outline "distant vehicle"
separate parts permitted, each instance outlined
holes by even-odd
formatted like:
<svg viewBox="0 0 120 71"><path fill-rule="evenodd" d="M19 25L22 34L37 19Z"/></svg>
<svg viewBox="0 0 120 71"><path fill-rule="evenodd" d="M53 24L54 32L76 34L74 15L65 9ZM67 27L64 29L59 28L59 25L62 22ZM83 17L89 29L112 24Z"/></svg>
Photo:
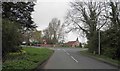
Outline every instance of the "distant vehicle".
<svg viewBox="0 0 120 71"><path fill-rule="evenodd" d="M26 45L26 42L24 41L23 40L22 45Z"/></svg>

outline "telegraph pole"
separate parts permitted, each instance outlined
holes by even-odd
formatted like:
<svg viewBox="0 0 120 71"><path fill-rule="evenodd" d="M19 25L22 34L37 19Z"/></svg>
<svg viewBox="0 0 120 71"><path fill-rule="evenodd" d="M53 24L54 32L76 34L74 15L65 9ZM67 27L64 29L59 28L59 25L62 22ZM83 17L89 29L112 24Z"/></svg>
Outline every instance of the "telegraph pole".
<svg viewBox="0 0 120 71"><path fill-rule="evenodd" d="M100 41L101 43L100 38L100 30L99 28L98 35L98 52L99 56L101 54L101 50Z"/></svg>

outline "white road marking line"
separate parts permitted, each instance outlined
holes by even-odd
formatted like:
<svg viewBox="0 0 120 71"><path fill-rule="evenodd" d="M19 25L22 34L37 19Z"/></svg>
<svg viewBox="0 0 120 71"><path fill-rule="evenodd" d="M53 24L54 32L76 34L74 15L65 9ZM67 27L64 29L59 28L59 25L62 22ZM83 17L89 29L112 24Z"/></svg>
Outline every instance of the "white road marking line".
<svg viewBox="0 0 120 71"><path fill-rule="evenodd" d="M78 62L72 55L71 57L74 61L78 63Z"/></svg>
<svg viewBox="0 0 120 71"><path fill-rule="evenodd" d="M67 52L66 51L67 55L71 55Z"/></svg>
<svg viewBox="0 0 120 71"><path fill-rule="evenodd" d="M62 50L65 52L66 52L64 49Z"/></svg>
<svg viewBox="0 0 120 71"><path fill-rule="evenodd" d="M61 49L56 49L59 50Z"/></svg>
<svg viewBox="0 0 120 71"><path fill-rule="evenodd" d="M70 55L68 52L63 49L64 52L68 55Z"/></svg>
<svg viewBox="0 0 120 71"><path fill-rule="evenodd" d="M74 61L78 63L78 62L72 55L71 57ZM70 54L63 49L63 50L67 55L71 55Z"/></svg>

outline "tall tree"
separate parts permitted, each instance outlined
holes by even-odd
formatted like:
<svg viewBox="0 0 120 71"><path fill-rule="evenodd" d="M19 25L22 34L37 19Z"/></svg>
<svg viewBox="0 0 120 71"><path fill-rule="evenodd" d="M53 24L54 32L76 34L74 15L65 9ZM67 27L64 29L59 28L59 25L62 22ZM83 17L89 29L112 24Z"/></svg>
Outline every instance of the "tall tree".
<svg viewBox="0 0 120 71"><path fill-rule="evenodd" d="M48 29L47 27L44 31L44 37L46 37L50 42L50 39L53 44L54 44L58 43L60 39L63 39L64 33L63 34L64 25L62 25L60 24L60 20L56 19L58 18L53 18L49 24Z"/></svg>
<svg viewBox="0 0 120 71"><path fill-rule="evenodd" d="M68 26L72 24L74 26L69 30L78 30L83 32L86 36L88 40L88 42L90 49L89 47L90 52L94 52L93 51L97 52L97 46L98 48L97 43L97 34L99 27L98 29L98 25L103 25L105 23L103 19L101 20L103 20L102 24L99 22L101 18L100 16L103 8L102 7L102 3L98 2L84 2L74 1L76 2L71 2L70 4L71 8L68 13L66 17L66 21L65 22L67 25Z"/></svg>
<svg viewBox="0 0 120 71"><path fill-rule="evenodd" d="M28 28L34 28L35 26L34 22L32 21L31 12L35 11L34 10L34 8L33 8L35 4L33 3L35 2L16 2L18 3L10 2L2 2L2 18L5 19L6 18L12 21L15 21L20 23L23 28L25 27Z"/></svg>
<svg viewBox="0 0 120 71"><path fill-rule="evenodd" d="M119 42L120 36L120 32L119 34L120 30L120 2L109 2L105 5L108 5L105 7L111 11L109 11L106 13L108 14L104 16L108 19L106 20L109 20L109 25L111 26L108 26L108 28L105 32L103 36L106 36L106 40L104 39L103 38L104 42L103 43L105 48L104 49L104 53L109 56L113 58L119 57L118 58L120 57L120 45L119 47L120 40ZM106 52L109 51L109 53ZM110 42L107 42L108 41Z"/></svg>
<svg viewBox="0 0 120 71"><path fill-rule="evenodd" d="M14 51L18 51L22 48L19 48L21 41L21 32L22 34L24 29L25 31L27 27L27 29L35 28L35 25L33 21L32 22L31 12L35 10L33 8L35 4L32 2L16 2L18 3L10 2L2 2L2 20L3 18L2 23L2 34L3 32L2 37L2 42L3 40L2 45L2 49L3 55L2 53L3 59L3 61L5 60L4 57L6 57L6 55L10 52Z"/></svg>

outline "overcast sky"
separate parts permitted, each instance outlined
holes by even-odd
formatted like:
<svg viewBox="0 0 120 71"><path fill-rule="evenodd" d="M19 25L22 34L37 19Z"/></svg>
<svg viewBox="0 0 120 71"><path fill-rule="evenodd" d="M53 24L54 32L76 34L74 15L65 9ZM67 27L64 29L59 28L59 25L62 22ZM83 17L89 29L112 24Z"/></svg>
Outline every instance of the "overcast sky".
<svg viewBox="0 0 120 71"><path fill-rule="evenodd" d="M33 20L37 25L38 27L37 28L38 30L42 30L46 28L51 20L53 19L51 18L55 18L55 17L61 20L61 24L62 23L64 22L64 18L67 12L67 11L70 7L69 6L69 2L73 0L37 0L37 2L34 8L35 11L32 13ZM65 39L66 43L68 41L75 41L78 36L77 34L71 32L71 33L68 34L66 40ZM86 40L81 37L79 37L79 41L81 42L85 42Z"/></svg>

